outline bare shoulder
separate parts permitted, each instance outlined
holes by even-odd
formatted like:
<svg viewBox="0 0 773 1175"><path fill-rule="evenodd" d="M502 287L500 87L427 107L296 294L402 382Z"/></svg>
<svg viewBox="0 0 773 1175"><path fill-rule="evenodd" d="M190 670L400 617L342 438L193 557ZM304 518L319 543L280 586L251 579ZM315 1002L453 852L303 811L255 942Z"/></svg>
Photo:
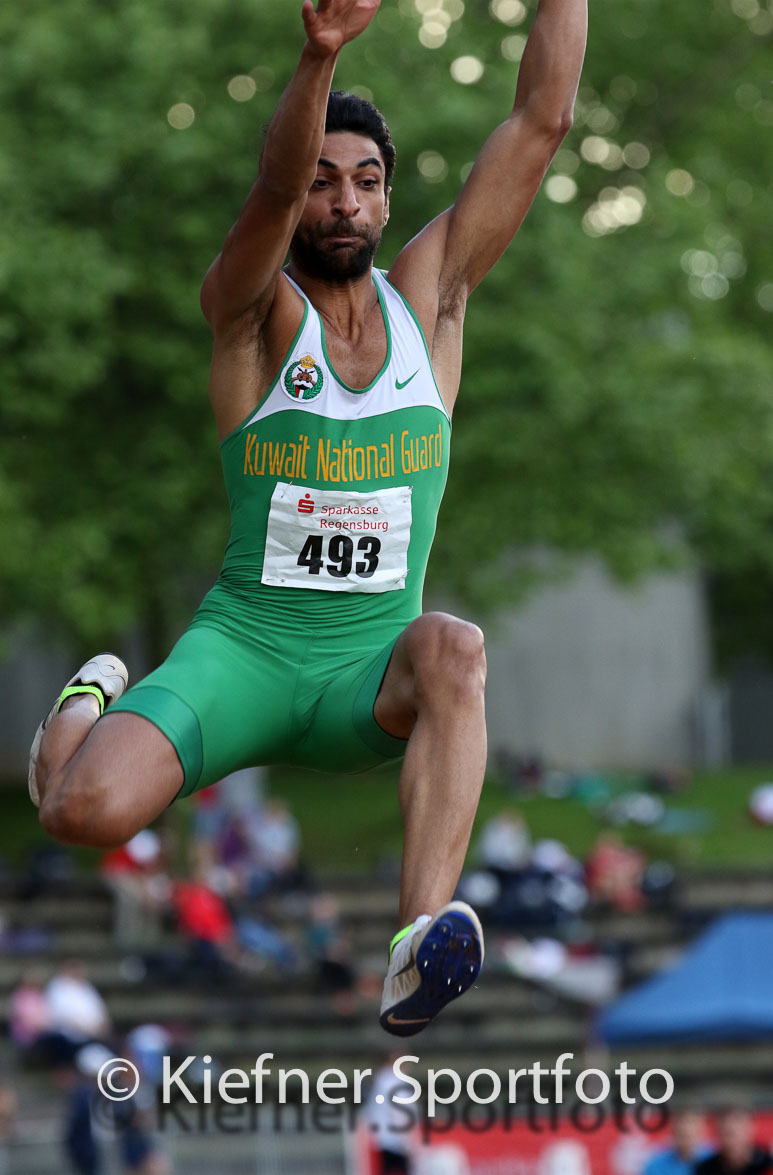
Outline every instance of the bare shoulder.
<svg viewBox="0 0 773 1175"><path fill-rule="evenodd" d="M388 278L409 304L424 333L436 380L446 407L451 412L458 390L461 370L462 336L466 299L447 284L444 263L451 210L447 210L431 222L401 250L389 271Z"/></svg>
<svg viewBox="0 0 773 1175"><path fill-rule="evenodd" d="M273 300L267 313L258 315L249 310L235 320L223 326L213 326L213 346L209 383L210 400L221 440L242 422L257 405L271 385L300 327L305 311L305 301L285 276L281 275L277 284Z"/></svg>
<svg viewBox="0 0 773 1175"><path fill-rule="evenodd" d="M439 305L439 286L447 232L448 211L433 220L403 247L390 268L388 276L390 283L397 288L410 305L420 322L428 341L433 337Z"/></svg>

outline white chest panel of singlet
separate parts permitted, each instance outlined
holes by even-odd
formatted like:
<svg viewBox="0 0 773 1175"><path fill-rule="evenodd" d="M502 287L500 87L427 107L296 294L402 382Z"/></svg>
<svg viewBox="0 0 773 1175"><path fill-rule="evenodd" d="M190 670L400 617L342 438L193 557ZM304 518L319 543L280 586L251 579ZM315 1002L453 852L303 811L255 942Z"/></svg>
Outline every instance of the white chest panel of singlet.
<svg viewBox="0 0 773 1175"><path fill-rule="evenodd" d="M386 355L381 369L368 387L357 389L349 387L336 372L327 353L323 320L298 285L287 278L305 302L304 316L297 335L271 388L253 414L242 427L253 428L266 418L289 411L338 420L359 420L381 416L404 408L425 406L438 409L448 418L436 384L421 328L406 302L380 271L374 271L373 278L384 321L386 336Z"/></svg>
<svg viewBox="0 0 773 1175"><path fill-rule="evenodd" d="M411 527L411 487L393 487L370 492L310 489L278 481L272 496L267 529L262 582L274 586L333 591L376 593L405 588L407 557Z"/></svg>

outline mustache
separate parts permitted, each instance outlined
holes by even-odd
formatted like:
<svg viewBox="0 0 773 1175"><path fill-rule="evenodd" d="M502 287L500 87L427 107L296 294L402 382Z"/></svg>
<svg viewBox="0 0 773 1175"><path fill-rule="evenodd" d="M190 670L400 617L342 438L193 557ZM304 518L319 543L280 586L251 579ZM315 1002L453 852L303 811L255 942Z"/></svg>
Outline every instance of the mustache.
<svg viewBox="0 0 773 1175"><path fill-rule="evenodd" d="M345 236L358 237L363 239L367 239L367 233L362 230L357 228L349 220L341 220L332 227L324 230L320 230L320 235L324 238Z"/></svg>

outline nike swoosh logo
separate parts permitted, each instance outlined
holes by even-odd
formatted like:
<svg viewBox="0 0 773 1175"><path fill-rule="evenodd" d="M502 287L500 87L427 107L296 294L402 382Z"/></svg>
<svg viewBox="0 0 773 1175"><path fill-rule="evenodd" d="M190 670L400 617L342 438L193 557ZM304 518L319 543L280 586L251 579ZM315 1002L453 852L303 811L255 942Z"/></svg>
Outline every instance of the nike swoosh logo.
<svg viewBox="0 0 773 1175"><path fill-rule="evenodd" d="M395 386L397 390L400 390L406 386L418 373L418 369L409 377L404 381L395 380Z"/></svg>
<svg viewBox="0 0 773 1175"><path fill-rule="evenodd" d="M400 1019L395 1017L394 1014L390 1013L387 1018L387 1023L397 1026L423 1023L427 1023L430 1019L429 1017L416 1019Z"/></svg>

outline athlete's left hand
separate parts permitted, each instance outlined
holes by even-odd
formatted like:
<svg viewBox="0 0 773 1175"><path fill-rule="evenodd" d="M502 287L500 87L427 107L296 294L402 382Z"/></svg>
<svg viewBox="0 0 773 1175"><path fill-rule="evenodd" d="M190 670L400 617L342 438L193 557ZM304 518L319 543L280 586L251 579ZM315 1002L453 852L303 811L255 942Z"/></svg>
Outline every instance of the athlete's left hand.
<svg viewBox="0 0 773 1175"><path fill-rule="evenodd" d="M302 17L310 45L325 55L337 53L343 45L359 36L372 20L380 4L380 0L318 0L316 10L312 0L304 0Z"/></svg>

